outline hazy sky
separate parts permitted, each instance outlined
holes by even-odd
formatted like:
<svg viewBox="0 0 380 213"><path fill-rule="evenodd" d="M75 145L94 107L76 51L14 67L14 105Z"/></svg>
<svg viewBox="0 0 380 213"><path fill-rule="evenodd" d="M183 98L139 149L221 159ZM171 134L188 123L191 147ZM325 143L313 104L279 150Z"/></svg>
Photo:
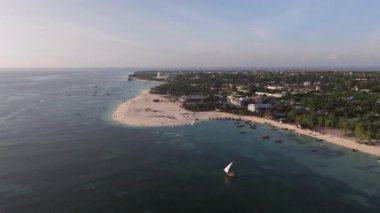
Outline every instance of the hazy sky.
<svg viewBox="0 0 380 213"><path fill-rule="evenodd" d="M132 67L221 66L380 66L380 0L228 0L138 0L134 1L122 0L0 0L0 67L88 67L121 66Z"/></svg>

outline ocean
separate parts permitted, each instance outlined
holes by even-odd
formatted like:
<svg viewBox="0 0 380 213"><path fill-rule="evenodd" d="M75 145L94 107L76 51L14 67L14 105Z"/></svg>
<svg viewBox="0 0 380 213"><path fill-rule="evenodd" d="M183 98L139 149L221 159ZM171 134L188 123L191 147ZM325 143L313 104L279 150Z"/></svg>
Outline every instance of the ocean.
<svg viewBox="0 0 380 213"><path fill-rule="evenodd" d="M91 212L254 212L262 213L269 212L279 213L284 212L330 212L334 213L363 212L380 212L380 166L375 157L323 142L304 136L258 124L257 129L237 128L233 121L210 121L202 124L174 127L138 127L124 126L111 120L110 115L118 104L137 95L141 89L152 87L157 83L127 81L127 76L134 71L130 69L99 69L31 70L0 70L0 213ZM237 179L226 178L222 170L232 160ZM270 135L269 140L262 139L262 135ZM279 138L283 143L274 143Z"/></svg>

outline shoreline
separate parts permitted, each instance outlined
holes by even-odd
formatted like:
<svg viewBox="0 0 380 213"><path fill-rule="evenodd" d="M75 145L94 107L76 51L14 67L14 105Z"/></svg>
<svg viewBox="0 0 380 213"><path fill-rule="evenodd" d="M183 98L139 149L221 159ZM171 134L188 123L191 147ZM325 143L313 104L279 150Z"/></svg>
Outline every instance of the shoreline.
<svg viewBox="0 0 380 213"><path fill-rule="evenodd" d="M141 79L136 77L131 77L129 81L145 82L162 83L164 83L162 81L152 80Z"/></svg>
<svg viewBox="0 0 380 213"><path fill-rule="evenodd" d="M257 123L270 125L282 129L287 129L292 132L304 135L351 149L380 157L380 146L370 146L358 143L353 139L341 137L329 134L324 134L307 129L303 129L297 128L295 124L280 123L276 121L265 118L250 116L243 116L235 115L223 112L210 111L204 112L195 112L189 111L181 107L180 103L170 101L167 96L152 94L149 93L150 89L143 89L139 95L128 101L121 103L111 115L113 120L126 125L146 127L172 126L187 125L197 122L210 120L214 118L226 118L241 119L245 121L251 121Z"/></svg>

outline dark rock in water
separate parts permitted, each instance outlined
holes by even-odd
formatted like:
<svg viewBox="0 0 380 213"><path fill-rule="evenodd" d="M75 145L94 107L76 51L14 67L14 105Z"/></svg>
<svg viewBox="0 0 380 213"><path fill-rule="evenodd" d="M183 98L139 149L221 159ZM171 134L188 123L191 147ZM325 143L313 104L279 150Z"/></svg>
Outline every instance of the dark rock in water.
<svg viewBox="0 0 380 213"><path fill-rule="evenodd" d="M368 172L378 174L380 174L380 168L373 168L369 170L368 171ZM380 163L380 158L379 161Z"/></svg>
<svg viewBox="0 0 380 213"><path fill-rule="evenodd" d="M367 172L373 173L380 174L380 167L376 165L373 165L369 166L361 166L355 167L358 169L362 171ZM379 161L380 163L380 158L378 159Z"/></svg>
<svg viewBox="0 0 380 213"><path fill-rule="evenodd" d="M332 158L339 157L344 155L344 152L337 150L330 150L325 147L318 147L320 148L316 148L314 149L310 151L314 152L319 154L318 155L328 158ZM317 151L312 151L315 150Z"/></svg>
<svg viewBox="0 0 380 213"><path fill-rule="evenodd" d="M240 134L246 134L246 132L240 132Z"/></svg>
<svg viewBox="0 0 380 213"><path fill-rule="evenodd" d="M306 142L298 139L296 139L296 143L299 144L306 144Z"/></svg>

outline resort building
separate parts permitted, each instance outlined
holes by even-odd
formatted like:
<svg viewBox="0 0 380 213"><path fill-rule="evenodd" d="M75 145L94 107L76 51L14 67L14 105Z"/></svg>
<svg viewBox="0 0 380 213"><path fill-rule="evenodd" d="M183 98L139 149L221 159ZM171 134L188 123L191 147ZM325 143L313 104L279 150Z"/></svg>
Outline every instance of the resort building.
<svg viewBox="0 0 380 213"><path fill-rule="evenodd" d="M254 93L258 96L265 96L269 97L280 98L284 96L284 94L280 93L272 93L260 92L256 92Z"/></svg>
<svg viewBox="0 0 380 213"><path fill-rule="evenodd" d="M156 77L153 78L158 79L160 79L165 80L169 78L170 76L170 74L166 73L157 72Z"/></svg>
<svg viewBox="0 0 380 213"><path fill-rule="evenodd" d="M234 96L228 96L227 99L227 103L233 106L238 107L243 107L247 106L250 100L248 97Z"/></svg>
<svg viewBox="0 0 380 213"><path fill-rule="evenodd" d="M236 88L238 92L247 93L249 92L249 89L245 86L241 85L237 85L239 86L236 86Z"/></svg>
<svg viewBox="0 0 380 213"><path fill-rule="evenodd" d="M271 108L271 104L263 104L259 103L261 104L249 104L247 110L248 108L248 111L252 112L256 112L256 111L265 109L269 109Z"/></svg>
<svg viewBox="0 0 380 213"><path fill-rule="evenodd" d="M266 88L270 90L280 90L284 88L281 86L267 86Z"/></svg>
<svg viewBox="0 0 380 213"><path fill-rule="evenodd" d="M359 88L356 84L355 86L351 88L351 91L359 91Z"/></svg>

